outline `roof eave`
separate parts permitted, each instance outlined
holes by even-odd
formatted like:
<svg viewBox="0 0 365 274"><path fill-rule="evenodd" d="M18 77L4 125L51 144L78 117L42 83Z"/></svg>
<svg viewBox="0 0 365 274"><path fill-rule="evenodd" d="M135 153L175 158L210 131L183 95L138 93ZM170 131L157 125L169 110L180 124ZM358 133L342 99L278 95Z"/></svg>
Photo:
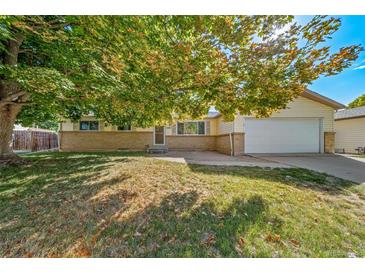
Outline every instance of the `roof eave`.
<svg viewBox="0 0 365 274"><path fill-rule="evenodd" d="M308 89L302 93L301 96L305 97L305 98L313 100L323 104L331 107L337 110L346 108L346 106L338 102L320 94L315 92Z"/></svg>
<svg viewBox="0 0 365 274"><path fill-rule="evenodd" d="M346 120L357 119L361 118L365 118L365 115L359 115L355 116L348 117L338 118L334 118L335 121Z"/></svg>

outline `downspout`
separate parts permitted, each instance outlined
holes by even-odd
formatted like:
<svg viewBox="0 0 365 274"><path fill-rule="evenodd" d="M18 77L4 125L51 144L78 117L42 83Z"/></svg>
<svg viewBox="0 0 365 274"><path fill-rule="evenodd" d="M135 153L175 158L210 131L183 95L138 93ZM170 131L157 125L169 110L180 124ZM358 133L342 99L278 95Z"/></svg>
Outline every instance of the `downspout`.
<svg viewBox="0 0 365 274"><path fill-rule="evenodd" d="M58 151L61 151L61 135L63 130L62 125L62 120L59 124L59 129L57 133L58 149Z"/></svg>
<svg viewBox="0 0 365 274"><path fill-rule="evenodd" d="M234 154L234 150L232 137L234 132L234 119L232 125L232 130L229 134L230 142L230 152L232 153L230 153L232 157Z"/></svg>
<svg viewBox="0 0 365 274"><path fill-rule="evenodd" d="M230 145L230 156L233 156L233 147L232 136L232 132L229 133Z"/></svg>

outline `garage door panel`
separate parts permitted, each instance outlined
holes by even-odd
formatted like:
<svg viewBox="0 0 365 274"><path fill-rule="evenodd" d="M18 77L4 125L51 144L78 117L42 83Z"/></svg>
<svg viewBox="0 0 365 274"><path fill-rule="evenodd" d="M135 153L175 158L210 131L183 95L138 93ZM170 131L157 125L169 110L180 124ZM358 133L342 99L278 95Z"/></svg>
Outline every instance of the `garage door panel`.
<svg viewBox="0 0 365 274"><path fill-rule="evenodd" d="M272 118L268 119L246 119L244 124L245 132L245 149L246 153L318 153L320 145L320 135L319 118Z"/></svg>

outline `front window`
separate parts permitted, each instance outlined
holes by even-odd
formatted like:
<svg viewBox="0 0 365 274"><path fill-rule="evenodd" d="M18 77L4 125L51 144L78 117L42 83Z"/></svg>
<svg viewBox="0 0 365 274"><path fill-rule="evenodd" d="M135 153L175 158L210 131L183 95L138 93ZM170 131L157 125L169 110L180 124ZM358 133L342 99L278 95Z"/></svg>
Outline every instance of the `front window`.
<svg viewBox="0 0 365 274"><path fill-rule="evenodd" d="M177 134L180 135L205 135L205 122L203 121L194 121L190 122L182 122L177 123Z"/></svg>
<svg viewBox="0 0 365 274"><path fill-rule="evenodd" d="M129 124L125 125L121 125L117 127L117 130L120 131L130 131L131 129L131 125Z"/></svg>
<svg viewBox="0 0 365 274"><path fill-rule="evenodd" d="M96 131L99 129L99 122L97 121L80 121L80 130L87 131L87 130Z"/></svg>

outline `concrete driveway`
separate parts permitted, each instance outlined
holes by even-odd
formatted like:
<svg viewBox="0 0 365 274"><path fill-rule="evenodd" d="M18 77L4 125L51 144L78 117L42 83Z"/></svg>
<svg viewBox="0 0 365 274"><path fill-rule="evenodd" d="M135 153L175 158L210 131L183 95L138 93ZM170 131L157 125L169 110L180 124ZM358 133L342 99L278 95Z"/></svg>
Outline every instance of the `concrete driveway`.
<svg viewBox="0 0 365 274"><path fill-rule="evenodd" d="M249 156L230 156L216 152L212 151L170 151L165 154L156 154L152 156L153 158L163 160L181 163L190 164L212 165L225 166L255 166L267 168L275 168L279 167L284 168L289 168L291 167L285 164L272 161Z"/></svg>
<svg viewBox="0 0 365 274"><path fill-rule="evenodd" d="M255 155L259 159L273 161L291 166L303 168L325 173L341 178L352 181L358 183L365 183L365 162L363 159L352 157L340 155L317 155Z"/></svg>

